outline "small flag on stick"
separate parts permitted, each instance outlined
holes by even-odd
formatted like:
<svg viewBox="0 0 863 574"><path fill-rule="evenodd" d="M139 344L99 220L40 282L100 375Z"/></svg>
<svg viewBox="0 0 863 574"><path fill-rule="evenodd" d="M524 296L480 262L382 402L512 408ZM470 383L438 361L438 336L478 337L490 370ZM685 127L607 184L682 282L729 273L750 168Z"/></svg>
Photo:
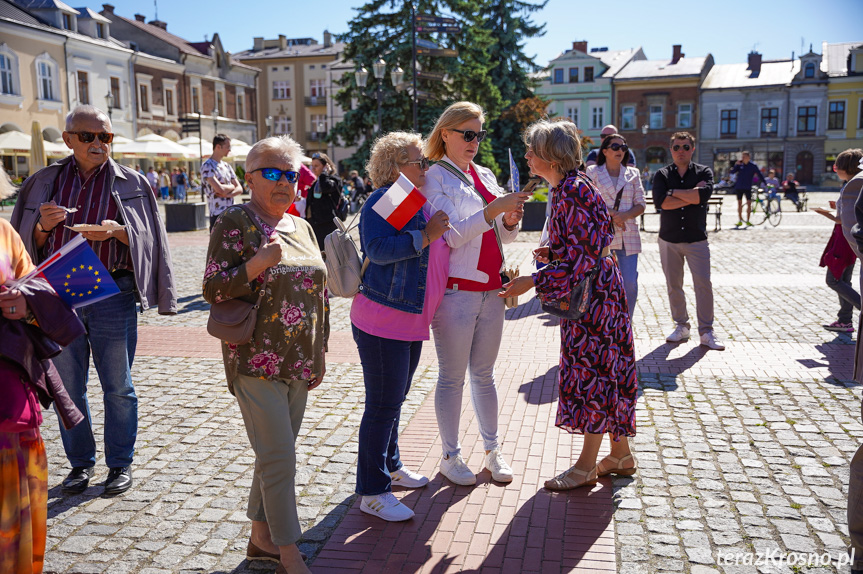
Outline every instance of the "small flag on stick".
<svg viewBox="0 0 863 574"><path fill-rule="evenodd" d="M518 168L513 158L512 153L510 148L509 151L509 161L511 173L510 180L510 191L514 193L519 192L519 179L520 177Z"/></svg>
<svg viewBox="0 0 863 574"><path fill-rule="evenodd" d="M398 179L371 208L397 230L402 229L426 203L426 199L404 174L400 174Z"/></svg>
<svg viewBox="0 0 863 574"><path fill-rule="evenodd" d="M121 292L111 276L83 236L78 235L41 264L31 273L17 281L18 285L23 284L33 277L42 277L48 282L60 298L69 304L73 309L91 304Z"/></svg>

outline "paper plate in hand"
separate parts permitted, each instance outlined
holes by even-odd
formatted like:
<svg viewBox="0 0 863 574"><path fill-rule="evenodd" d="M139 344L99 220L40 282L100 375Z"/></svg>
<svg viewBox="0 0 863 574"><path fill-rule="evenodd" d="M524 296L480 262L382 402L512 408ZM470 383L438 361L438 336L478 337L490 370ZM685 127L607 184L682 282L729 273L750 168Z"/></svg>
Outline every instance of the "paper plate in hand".
<svg viewBox="0 0 863 574"><path fill-rule="evenodd" d="M77 232L105 231L109 231L122 229L126 226L120 225L112 225L90 224L78 224L73 226L66 226L71 230Z"/></svg>

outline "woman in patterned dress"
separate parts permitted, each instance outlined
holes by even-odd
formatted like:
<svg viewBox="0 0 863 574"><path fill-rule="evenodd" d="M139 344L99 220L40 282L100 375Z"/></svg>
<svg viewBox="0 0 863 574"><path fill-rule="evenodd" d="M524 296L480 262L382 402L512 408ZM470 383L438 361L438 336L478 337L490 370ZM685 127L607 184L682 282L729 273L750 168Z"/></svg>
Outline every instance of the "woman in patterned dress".
<svg viewBox="0 0 863 574"><path fill-rule="evenodd" d="M522 294L534 286L541 301L568 298L573 287L596 265L600 265L589 307L578 321L561 320L561 353L559 375L559 400L556 425L566 430L584 434L583 448L574 466L544 484L548 490L564 490L596 484L597 477L610 474L633 475L636 470L636 462L631 453L627 437L635 436L635 409L637 385L630 315L627 311L623 282L617 263L608 255L613 236L612 221L601 195L586 176L576 168L581 164L581 145L576 126L571 121L541 121L531 124L524 137L528 150L526 156L531 172L549 181L551 213L548 225L550 239L549 246L535 250L538 261L553 262L531 276L520 277L504 286L501 297ZM604 433L611 438L611 453L597 465L597 456Z"/></svg>
<svg viewBox="0 0 863 574"><path fill-rule="evenodd" d="M313 230L304 219L285 213L295 198L302 148L288 136L265 138L254 145L248 154L246 180L253 192L250 205L229 207L218 219L211 234L202 294L210 304L234 298L255 304L261 289L265 289L251 341L238 345L222 342L223 357L229 389L236 397L256 460L247 513L252 522L251 537L247 549L247 558L279 561L276 573L308 573L296 544L302 534L295 499L296 441L303 418L308 392L320 384L325 373L325 356L328 334L328 303L325 295L326 271Z"/></svg>

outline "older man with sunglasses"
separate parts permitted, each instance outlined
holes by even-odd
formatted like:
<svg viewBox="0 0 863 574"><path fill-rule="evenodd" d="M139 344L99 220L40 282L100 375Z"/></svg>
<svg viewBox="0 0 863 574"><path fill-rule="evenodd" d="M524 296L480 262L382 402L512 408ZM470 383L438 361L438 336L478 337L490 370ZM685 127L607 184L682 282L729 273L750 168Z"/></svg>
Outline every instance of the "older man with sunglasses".
<svg viewBox="0 0 863 574"><path fill-rule="evenodd" d="M656 171L653 182L653 198L655 206L661 210L659 237L658 243L662 268L665 274L672 317L676 324L675 329L665 340L670 343L680 343L690 338L690 322L683 289L684 261L688 264L693 278L700 345L715 350L724 350L724 345L716 338L713 330L714 312L714 303L710 271L710 251L707 238L706 217L708 209L708 202L713 190L713 174L709 167L692 162L695 146L695 138L689 132L675 132L670 140L673 163Z"/></svg>
<svg viewBox="0 0 863 574"><path fill-rule="evenodd" d="M104 395L104 434L106 463L109 468L104 494L111 496L125 492L132 484L131 468L137 432L137 399L131 377L131 369L137 342L136 301L143 310L156 305L160 314L176 314L177 303L167 239L154 193L145 177L129 168L115 163L110 157L110 145L113 139L111 122L107 115L93 106L76 107L67 117L63 140L74 154L31 175L22 187L11 220L35 263L43 261L76 236L70 227L79 224L98 224L109 229L82 232L120 289L119 293L94 305L79 308L76 312L88 330L63 350L53 361L75 405L85 416L84 421L69 431L60 426L62 442L72 470L62 484L64 493L78 494L86 489L94 473L96 445L87 397L88 373L91 353Z"/></svg>

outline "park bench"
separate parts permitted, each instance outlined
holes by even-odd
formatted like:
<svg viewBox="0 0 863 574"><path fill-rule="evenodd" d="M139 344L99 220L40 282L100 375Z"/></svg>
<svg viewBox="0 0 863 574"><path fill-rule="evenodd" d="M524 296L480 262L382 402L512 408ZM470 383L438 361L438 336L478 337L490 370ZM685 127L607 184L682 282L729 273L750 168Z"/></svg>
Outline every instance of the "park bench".
<svg viewBox="0 0 863 574"><path fill-rule="evenodd" d="M717 196L713 195L708 201L708 215L713 215L715 218L715 224L714 231L721 230L722 205L723 200L722 196ZM654 207L652 194L648 193L644 197L647 205L646 211L640 215L640 230L645 232L645 217L651 215L659 215L660 211Z"/></svg>

